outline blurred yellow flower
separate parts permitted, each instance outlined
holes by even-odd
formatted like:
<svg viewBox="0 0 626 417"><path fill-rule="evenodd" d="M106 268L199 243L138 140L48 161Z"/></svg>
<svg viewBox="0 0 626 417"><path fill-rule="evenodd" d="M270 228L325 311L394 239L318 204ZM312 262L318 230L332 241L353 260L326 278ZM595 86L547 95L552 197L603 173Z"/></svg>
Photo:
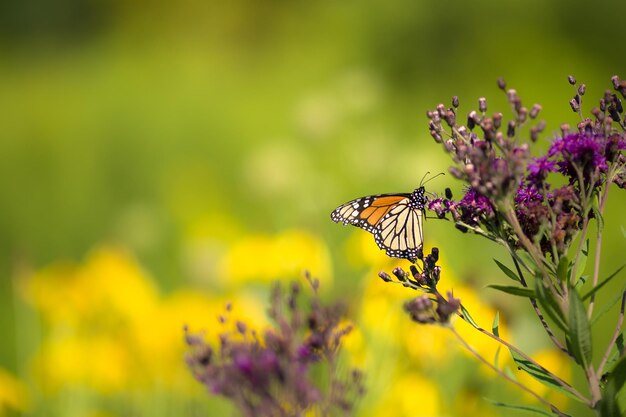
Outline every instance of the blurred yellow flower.
<svg viewBox="0 0 626 417"><path fill-rule="evenodd" d="M376 244L371 234L362 230L354 229L354 231L346 241L342 260L343 260L351 266L356 267L368 266L374 269L384 267L394 261L386 255ZM397 263L402 261L396 260Z"/></svg>
<svg viewBox="0 0 626 417"><path fill-rule="evenodd" d="M160 296L152 280L139 266L133 257L118 248L104 247L91 252L83 264L58 264L42 269L24 284L23 293L27 300L40 311L49 326L33 363L38 381L49 393L70 386L83 386L104 394L137 390L163 389L188 395L199 394L202 390L188 371L183 360L185 349L183 326L188 325L191 332L204 331L206 337L217 342L219 333L234 329L237 320L244 320L249 327L261 331L267 324L263 304L256 295L240 291L230 300L234 306L225 325L218 324L218 316L225 314L227 299L223 296L213 296L183 288L165 297Z"/></svg>
<svg viewBox="0 0 626 417"><path fill-rule="evenodd" d="M234 331L237 320L245 321L249 328L259 331L268 325L264 312L264 305L255 297L244 294L239 295L232 301L233 307L231 313L225 314L225 308L227 301L223 298L210 297L188 289L182 289L164 299L155 314L145 318L143 325L136 329L133 335L136 348L136 360L140 368L137 374L145 384L154 384L181 392L200 392L189 385L200 386L192 379L183 361L186 346L183 342L183 325L188 326L190 333L203 333L210 343L217 346L219 334L226 331ZM223 325L218 322L218 316L224 316L228 321Z"/></svg>
<svg viewBox="0 0 626 417"><path fill-rule="evenodd" d="M92 252L87 258L83 266L66 263L58 263L43 269L25 282L23 290L26 300L34 305L52 325L66 325L76 328L90 320L96 321L98 326L119 326L117 319L136 322L140 318L151 312L156 306L158 295L156 289L151 280L130 255L117 248L104 247Z"/></svg>
<svg viewBox="0 0 626 417"><path fill-rule="evenodd" d="M313 276L319 277L322 282L329 282L332 277L332 272L331 258L327 247L319 238L305 231L299 230L289 230L276 235L265 235L261 234L244 236L241 240L235 242L219 263L217 279L225 286L230 285L238 285L252 281L270 282L277 279L286 278L292 279L302 274L303 270L309 270Z"/></svg>
<svg viewBox="0 0 626 417"><path fill-rule="evenodd" d="M365 369L365 365L367 349L363 333L359 326L354 323L348 321L340 323L339 328L343 328L349 325L353 327L350 332L342 338L342 347L344 351L344 356L351 367L355 367L361 369Z"/></svg>
<svg viewBox="0 0 626 417"><path fill-rule="evenodd" d="M386 390L382 395L381 401L373 407L373 413L363 413L367 416L378 417L436 417L441 415L441 400L436 384L432 381L421 376L414 371L410 373L393 378L392 383L388 385Z"/></svg>
<svg viewBox="0 0 626 417"><path fill-rule="evenodd" d="M67 385L84 385L101 392L106 393L123 390L133 378L134 367L137 361L133 351L132 336L144 323L146 317L151 317L157 311L159 299L155 286L131 256L118 248L104 247L90 253L83 265L53 265L35 274L24 286L25 297L40 311L49 325L47 336L43 340L38 355L34 361L36 373L45 388L52 391Z"/></svg>
<svg viewBox="0 0 626 417"><path fill-rule="evenodd" d="M117 340L109 334L97 334L89 337L85 335L77 336L62 336L57 338L53 336L43 342L39 353L34 362L36 377L44 389L53 393L62 388L70 386L85 386L99 392L108 394L122 390L128 386L132 362L130 349L125 340Z"/></svg>
<svg viewBox="0 0 626 417"><path fill-rule="evenodd" d="M4 369L0 368L0 416L7 414L11 411L25 411L28 405L26 388L24 384L14 376Z"/></svg>

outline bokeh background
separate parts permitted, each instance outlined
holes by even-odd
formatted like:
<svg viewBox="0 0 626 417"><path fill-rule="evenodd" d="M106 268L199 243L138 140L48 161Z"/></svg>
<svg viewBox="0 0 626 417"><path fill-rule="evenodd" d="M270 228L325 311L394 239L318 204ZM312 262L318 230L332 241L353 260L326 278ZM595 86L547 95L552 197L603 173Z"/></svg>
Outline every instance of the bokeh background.
<svg viewBox="0 0 626 417"><path fill-rule="evenodd" d="M108 416L233 415L225 401L209 397L189 374L183 361L182 324L211 333L227 299L234 302L235 313L262 327L267 292L271 281L300 279L305 268L320 279L325 298L346 300L356 331L347 339L346 362L364 368L369 392L359 405L358 416L516 415L491 406L484 398L532 405L531 401L473 362L444 330L413 326L401 311L401 303L414 294L379 281L377 271L406 263L387 259L366 232L333 224L328 213L340 203L365 194L412 191L426 172L445 172L449 162L429 136L424 112L458 94L463 113L475 107L478 97L487 96L490 111L507 110L495 80L502 75L528 105L541 102L548 129L535 148L544 149L561 122L577 123L567 103L573 93L565 78L569 73L588 84L587 111L606 88L613 73L626 76L623 21L626 3L614 1L433 2L417 1L207 1L3 0L0 9L0 415L101 417ZM499 249L475 237L461 235L445 222L426 220L426 247L439 246L445 273L441 288L453 288L485 328L499 310L503 333L561 375L574 380L581 377L548 348L547 338L537 330L528 304L511 302L483 288L486 283L505 283L491 258L507 259ZM604 274L613 271L624 259L624 192L616 189L608 206ZM449 185L458 195L461 186L446 175L427 184L430 191L441 192ZM595 337L600 346L607 341L615 312L606 315ZM479 350L493 359L496 347L462 330ZM533 384L537 390L567 409L569 401ZM501 355L501 365L516 369Z"/></svg>

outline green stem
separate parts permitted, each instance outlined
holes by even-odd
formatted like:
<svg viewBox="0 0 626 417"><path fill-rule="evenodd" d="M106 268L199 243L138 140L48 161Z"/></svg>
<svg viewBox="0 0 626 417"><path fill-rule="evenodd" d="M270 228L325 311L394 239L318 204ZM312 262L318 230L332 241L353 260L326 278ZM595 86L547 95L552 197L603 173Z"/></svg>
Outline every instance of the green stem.
<svg viewBox="0 0 626 417"><path fill-rule="evenodd" d="M542 254L538 252L537 248L524 233L514 212L512 208L508 207L504 212L505 217L508 222L511 226L515 232L518 238L526 250L533 259L535 263L541 270L545 277L548 277L547 271L545 269L544 260Z"/></svg>
<svg viewBox="0 0 626 417"><path fill-rule="evenodd" d="M584 210L584 214L583 223L579 240L575 254L574 262L572 268L570 278L571 287L575 287L576 283L577 268L580 258L580 253L581 255L583 245L586 240L586 237L589 223L588 214L588 210Z"/></svg>
<svg viewBox="0 0 626 417"><path fill-rule="evenodd" d="M594 370L593 365L590 364L585 370L585 373L592 398L591 401L591 407L594 408L602 398L600 390L599 382L598 377Z"/></svg>

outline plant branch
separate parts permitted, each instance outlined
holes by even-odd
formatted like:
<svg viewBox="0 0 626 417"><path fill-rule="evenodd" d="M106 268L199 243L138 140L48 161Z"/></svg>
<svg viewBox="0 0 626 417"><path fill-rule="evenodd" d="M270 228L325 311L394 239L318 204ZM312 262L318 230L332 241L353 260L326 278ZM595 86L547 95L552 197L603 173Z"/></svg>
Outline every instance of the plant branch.
<svg viewBox="0 0 626 417"><path fill-rule="evenodd" d="M535 298L530 298L530 301L536 314L538 317L544 329L548 335L555 346L560 350L569 356L573 358L573 355L569 351L556 337L549 326L540 310L540 309ZM518 263L514 256L512 257L515 266L521 283L524 287L527 287L527 284L523 276L522 272Z"/></svg>
<svg viewBox="0 0 626 417"><path fill-rule="evenodd" d="M485 335L510 349L535 366L541 369L565 389L585 403L589 403L589 400L586 398L568 383L552 373L529 356L521 350L515 346L495 335L478 326L476 326L469 322L463 315L463 314L457 311L457 315L481 333Z"/></svg>
<svg viewBox="0 0 626 417"><path fill-rule="evenodd" d="M508 208L504 211L505 217L522 243L524 247L542 273L544 280L549 286L550 290L555 296L562 300L564 298L554 285L553 281L552 281L544 263L544 257L537 249L537 248L524 233L516 215L512 208ZM564 289L567 289L566 285Z"/></svg>
<svg viewBox="0 0 626 417"><path fill-rule="evenodd" d="M602 395L600 391L598 376L595 371L592 364L589 364L585 370L585 376L586 374L587 381L592 397L591 403L591 407L595 407L602 398Z"/></svg>
<svg viewBox="0 0 626 417"><path fill-rule="evenodd" d="M577 269L584 242L586 241L586 237L589 223L588 214L588 210L584 210L584 214L583 223L578 244L576 249L574 261L571 272L570 281L573 288L576 284Z"/></svg>
<svg viewBox="0 0 626 417"><path fill-rule="evenodd" d="M451 325L449 328L465 348L477 358L481 362L485 364L503 378L515 385L521 389L527 392L549 408L554 413L563 417L567 417L567 415L562 412L555 406L526 386L515 380L492 364L484 358L465 341Z"/></svg>
<svg viewBox="0 0 626 417"><path fill-rule="evenodd" d="M545 277L549 277L548 276L543 260L543 256L538 252L536 247L524 233L518 220L517 217L512 208L507 208L504 212L505 217L508 222L511 226L515 232L518 238L526 250L533 259L535 263L541 270Z"/></svg>

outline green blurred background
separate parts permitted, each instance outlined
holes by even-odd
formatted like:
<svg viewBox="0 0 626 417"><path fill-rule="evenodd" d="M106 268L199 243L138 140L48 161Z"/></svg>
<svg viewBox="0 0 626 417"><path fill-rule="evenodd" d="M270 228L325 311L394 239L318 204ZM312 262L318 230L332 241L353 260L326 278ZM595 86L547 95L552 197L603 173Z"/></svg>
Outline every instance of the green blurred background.
<svg viewBox="0 0 626 417"><path fill-rule="evenodd" d="M381 291L375 269L389 266L366 233L336 226L329 219L330 210L344 201L366 194L412 190L426 172L445 172L449 162L428 134L425 112L456 94L462 102L461 114L475 107L479 96L487 96L490 111L507 109L494 81L502 75L528 105L541 102L548 129L536 148L543 149L561 122L577 123L567 103L573 93L565 78L570 73L587 84L587 110L597 101L613 74L626 75L623 21L626 3L614 1L390 1L202 1L6 0L0 3L0 194L0 367L6 371L5 399L0 395L0 412L34 415L214 415L226 405L202 395L174 354L171 367L179 367L183 389L175 392L164 384L125 386L130 376L108 391L89 384L94 375L65 380L56 363L41 365L50 342L90 338L102 328L115 332L115 325L96 326L55 316L54 302L63 304L78 275L113 263L152 289L151 313L182 292L218 303L244 293L262 306L270 278L297 278L300 268L309 267L332 297L349 292L357 328L368 293ZM505 255L477 238L458 235L448 223L427 220L425 244L439 246L451 275L476 287L501 279L490 257ZM482 397L517 396L514 391L492 385L490 376L476 377L471 362L454 356L438 367L454 370L458 359L466 370L447 386L433 385L442 392L431 412L411 403L397 415L498 415L499 411L479 402ZM623 260L623 191L615 190L608 211L604 270L607 274ZM548 345L529 336L533 322L506 303L485 293L484 302L505 313L518 342L532 351ZM382 367L389 361L407 360L387 382L389 386L423 369L409 364L411 356L392 343L369 353ZM384 385L369 392L358 415L371 415L387 401ZM114 296L134 307L137 295L120 282L105 298ZM448 185L459 194L460 186L448 176L431 181L428 189L439 193ZM182 352L181 323L193 319L181 313L180 321L172 320L175 352ZM273 247L274 262L288 267L262 266L268 245ZM611 317L609 313L597 338L606 343ZM408 294L395 295L388 308L398 310ZM155 345L164 322L154 322ZM452 381L431 369L428 378ZM212 325L212 313L194 319ZM373 345L364 330L365 350ZM230 283L230 274L241 276L237 284ZM424 341L417 351L429 350Z"/></svg>

